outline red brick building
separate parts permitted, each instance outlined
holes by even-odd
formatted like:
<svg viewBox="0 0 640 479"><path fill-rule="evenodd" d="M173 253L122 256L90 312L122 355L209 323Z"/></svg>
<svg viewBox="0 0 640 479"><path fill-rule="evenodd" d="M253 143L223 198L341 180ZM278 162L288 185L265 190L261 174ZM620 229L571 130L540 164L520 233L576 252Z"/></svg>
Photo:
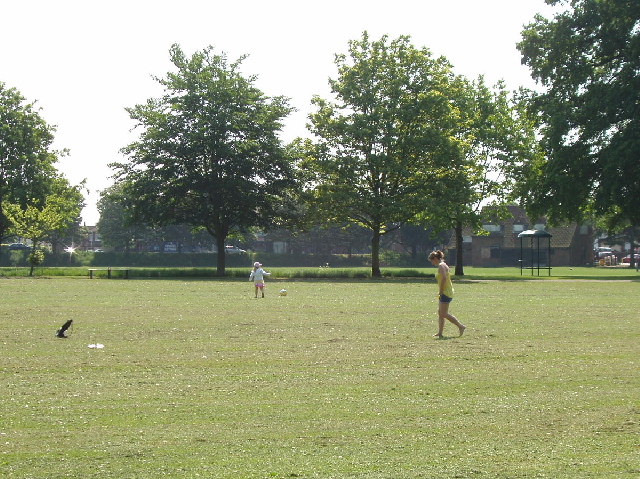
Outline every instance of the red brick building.
<svg viewBox="0 0 640 479"><path fill-rule="evenodd" d="M575 223L562 226L552 227L546 226L546 218L540 218L533 221L528 218L522 209L516 206L508 206L511 217L503 220L488 222L482 226L486 234L476 234L468 227L463 232L464 264L469 266L486 267L519 266L521 244L518 235L522 232L528 230L544 230L551 234L551 266L585 266L593 263L593 247L594 235L592 226L588 224L579 225ZM447 256L452 262L455 257L455 234L452 234L448 247L449 251ZM525 241L524 248L529 247L529 243Z"/></svg>

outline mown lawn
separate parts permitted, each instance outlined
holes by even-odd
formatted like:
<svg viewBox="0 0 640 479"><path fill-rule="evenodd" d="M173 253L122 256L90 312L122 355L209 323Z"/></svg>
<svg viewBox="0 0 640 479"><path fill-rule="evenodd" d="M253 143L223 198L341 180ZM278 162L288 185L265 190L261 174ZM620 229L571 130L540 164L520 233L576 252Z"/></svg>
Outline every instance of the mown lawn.
<svg viewBox="0 0 640 479"><path fill-rule="evenodd" d="M235 280L93 280L74 278L0 278L0 364L3 390L0 405L0 476L4 478L388 478L626 478L640 475L640 341L638 283L633 281L534 281L458 280L451 310L469 327L462 338L456 337L456 328L447 325L443 341L431 337L436 330L436 287L433 279L269 281L266 299L254 299L252 283ZM75 321L69 339L55 339L54 332L69 318ZM282 287L289 291L286 297L277 296ZM87 347L99 343L104 349Z"/></svg>

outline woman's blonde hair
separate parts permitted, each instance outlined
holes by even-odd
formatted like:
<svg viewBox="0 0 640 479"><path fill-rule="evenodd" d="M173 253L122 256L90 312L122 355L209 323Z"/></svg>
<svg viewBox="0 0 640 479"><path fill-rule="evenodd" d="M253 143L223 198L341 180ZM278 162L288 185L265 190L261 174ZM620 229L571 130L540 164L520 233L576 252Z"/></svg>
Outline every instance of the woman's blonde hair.
<svg viewBox="0 0 640 479"><path fill-rule="evenodd" d="M445 256L443 252L439 250L431 252L428 258L430 260L436 258L440 260L443 260Z"/></svg>

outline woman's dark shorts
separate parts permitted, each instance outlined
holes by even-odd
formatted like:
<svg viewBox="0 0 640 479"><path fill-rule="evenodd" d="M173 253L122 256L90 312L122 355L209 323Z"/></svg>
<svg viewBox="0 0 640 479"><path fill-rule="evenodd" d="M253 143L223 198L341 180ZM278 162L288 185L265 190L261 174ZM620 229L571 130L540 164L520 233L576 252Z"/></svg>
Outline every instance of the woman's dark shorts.
<svg viewBox="0 0 640 479"><path fill-rule="evenodd" d="M449 303L454 299L443 294L441 294L439 298L440 302L443 303Z"/></svg>

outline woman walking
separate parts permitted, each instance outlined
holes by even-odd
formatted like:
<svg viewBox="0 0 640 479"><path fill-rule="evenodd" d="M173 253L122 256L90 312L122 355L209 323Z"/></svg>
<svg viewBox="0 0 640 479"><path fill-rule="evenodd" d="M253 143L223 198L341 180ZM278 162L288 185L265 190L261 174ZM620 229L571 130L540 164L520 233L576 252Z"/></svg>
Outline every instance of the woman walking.
<svg viewBox="0 0 640 479"><path fill-rule="evenodd" d="M439 297L438 320L438 331L433 337L442 338L446 319L458 327L460 336L462 336L466 328L463 324L459 322L457 318L449 313L449 309L450 303L453 299L454 290L452 285L449 267L444 260L444 253L438 250L433 252L429 255L429 259L433 265L437 267L436 279L438 284L439 290L438 299Z"/></svg>

